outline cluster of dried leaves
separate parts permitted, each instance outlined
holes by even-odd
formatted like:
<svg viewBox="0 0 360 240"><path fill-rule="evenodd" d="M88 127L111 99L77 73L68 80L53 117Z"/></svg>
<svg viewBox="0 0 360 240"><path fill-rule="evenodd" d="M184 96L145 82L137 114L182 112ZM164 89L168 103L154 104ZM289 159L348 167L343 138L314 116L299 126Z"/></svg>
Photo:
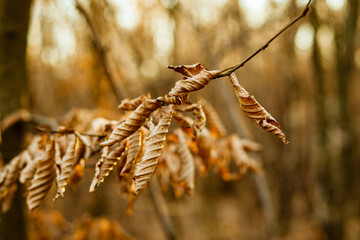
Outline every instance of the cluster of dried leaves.
<svg viewBox="0 0 360 240"><path fill-rule="evenodd" d="M57 131L46 131L41 135L34 137L30 145L0 170L0 198L2 211L6 211L10 205L12 197L15 193L18 180L26 186L26 201L30 210L38 207L49 191L55 180L57 187L56 199L63 196L67 184L78 181L82 175L85 163L94 152L101 150L101 156L96 164L94 177L90 189L90 193L94 191L116 166L116 171L120 184L122 192L128 198L130 208L138 193L142 191L156 172L164 184L170 182L178 197L184 192L191 195L194 190L194 182L196 170L203 174L212 167L221 175L224 180L240 180L248 170L257 173L262 173L261 166L253 159L249 153L258 151L262 148L252 141L241 139L236 135L227 136L225 128L216 112L209 103L202 99L195 104L188 102L189 93L203 88L212 80L221 74L220 70L210 71L205 69L199 64L184 66L168 67L186 76L181 80L177 81L175 85L167 95L153 99L148 96L141 96L135 99L124 99L118 107L131 113L126 119L120 122L86 116L70 118ZM248 117L263 129L278 136L283 142L287 143L285 136L276 120L238 83L235 74L230 74L229 79L239 100L241 108ZM172 118L177 125L168 133ZM235 167L237 171L229 171Z"/></svg>
<svg viewBox="0 0 360 240"><path fill-rule="evenodd" d="M126 240L132 240L134 239L117 221L108 219L102 217L98 218L94 218L87 214L84 215L75 221L67 221L60 212L54 210L48 211L44 210L40 211L35 211L30 212L29 216L31 220L29 223L29 239L53 239L76 240L94 239L111 240L117 239Z"/></svg>

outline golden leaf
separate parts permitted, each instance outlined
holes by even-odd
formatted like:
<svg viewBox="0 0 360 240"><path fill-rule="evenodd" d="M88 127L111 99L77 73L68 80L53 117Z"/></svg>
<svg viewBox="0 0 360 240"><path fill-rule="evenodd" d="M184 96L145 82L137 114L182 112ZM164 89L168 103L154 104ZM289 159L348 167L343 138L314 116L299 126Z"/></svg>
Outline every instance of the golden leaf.
<svg viewBox="0 0 360 240"><path fill-rule="evenodd" d="M265 130L279 137L285 144L290 143L286 139L285 135L281 129L279 124L260 104L256 101L255 97L249 94L238 82L236 75L233 72L229 77L235 91L237 97L240 103L241 108L248 118L249 118L258 125Z"/></svg>
<svg viewBox="0 0 360 240"><path fill-rule="evenodd" d="M32 210L40 205L40 204L46 196L51 187L53 181L55 177L55 165L54 156L55 152L54 141L53 137L50 137L48 142L47 142L45 151L43 157L38 159L38 166L36 170L35 174L30 184L27 189L26 201L29 209Z"/></svg>
<svg viewBox="0 0 360 240"><path fill-rule="evenodd" d="M168 169L169 169L170 177L173 182L178 182L181 163L179 156L176 153L177 147L176 145L172 143L167 145L167 148L164 149L165 152L163 153L161 157L164 161L165 162Z"/></svg>
<svg viewBox="0 0 360 240"><path fill-rule="evenodd" d="M2 212L4 212L8 211L11 205L13 197L17 189L17 179L19 175L21 170L24 166L25 162L23 160L22 162L21 154L20 154L11 159L11 160L2 170L0 176L0 203Z"/></svg>
<svg viewBox="0 0 360 240"><path fill-rule="evenodd" d="M196 103L198 104L185 104L173 106L174 109L180 111L192 111L196 118L192 125L193 131L194 136L197 137L201 134L200 133L205 126L206 124L206 117L204 112L200 103Z"/></svg>
<svg viewBox="0 0 360 240"><path fill-rule="evenodd" d="M176 123L183 129L190 129L192 126L194 121L188 117L176 111L173 112L173 117Z"/></svg>
<svg viewBox="0 0 360 240"><path fill-rule="evenodd" d="M207 170L211 161L213 157L214 152L214 143L209 131L207 128L204 128L198 138L198 146L199 156L200 156L204 166L205 170Z"/></svg>
<svg viewBox="0 0 360 240"><path fill-rule="evenodd" d="M142 95L134 99L123 99L118 106L118 108L122 110L126 110L130 111L134 110L142 103L146 100L150 98L150 96L148 96Z"/></svg>
<svg viewBox="0 0 360 240"><path fill-rule="evenodd" d="M216 70L209 71L203 68L201 64L196 64L192 65L172 66L167 67L186 76L186 78L182 80L176 81L175 85L165 97L165 102L173 104L181 104L185 102L188 96L188 92L196 91L204 87L213 79L221 73L220 71Z"/></svg>
<svg viewBox="0 0 360 240"><path fill-rule="evenodd" d="M180 163L181 163L179 171L179 179L180 184L184 189L184 190L187 194L192 195L194 190L195 172L195 162L193 157L189 149L186 141L185 136L182 130L178 129L176 132L177 138L178 136L177 152L180 158Z"/></svg>
<svg viewBox="0 0 360 240"><path fill-rule="evenodd" d="M245 151L250 152L257 152L262 150L262 146L259 144L253 141L246 139L241 139L242 145Z"/></svg>
<svg viewBox="0 0 360 240"><path fill-rule="evenodd" d="M26 150L25 150L22 157L25 159L26 165L22 170L19 177L19 182L24 184L27 185L28 185L30 181L33 177L35 173L37 166L37 161L32 159L28 151Z"/></svg>
<svg viewBox="0 0 360 240"><path fill-rule="evenodd" d="M127 144L128 145L127 149L127 156L125 165L122 169L120 173L120 174L124 174L125 172L129 172L132 167L133 167L133 163L137 157L137 156L141 149L140 147L141 145L141 129L139 129L129 137Z"/></svg>
<svg viewBox="0 0 360 240"><path fill-rule="evenodd" d="M158 125L157 125L151 129L150 134L146 139L146 146L144 154L140 162L136 164L134 178L135 185L134 194L138 194L144 188L151 178L155 170L165 142L172 116L172 112L170 108L166 107L162 107L161 109L163 112L163 118L160 119Z"/></svg>
<svg viewBox="0 0 360 240"><path fill-rule="evenodd" d="M222 137L226 136L227 132L225 127L222 122L219 116L214 108L209 102L202 98L200 101L206 116L206 119L209 125L210 131L211 133L215 132L215 135L218 137Z"/></svg>
<svg viewBox="0 0 360 240"><path fill-rule="evenodd" d="M249 156L244 149L241 139L236 135L232 135L230 138L230 143L232 158L235 163L239 169L240 173L240 178L241 178L245 175L248 170L250 170L254 172L261 172L261 167L259 163L249 157Z"/></svg>
<svg viewBox="0 0 360 240"><path fill-rule="evenodd" d="M183 74L183 75L188 77L192 77L199 74L200 72L204 70L203 66L199 63L197 63L192 65L188 65L172 66L173 65L168 66L168 68L173 70L176 72Z"/></svg>
<svg viewBox="0 0 360 240"><path fill-rule="evenodd" d="M155 99L148 99L143 102L143 103L139 105L136 109L125 121L118 125L116 127L111 134L109 140L106 141L101 143L102 146L108 146L121 141L129 136L142 126L149 115L152 112L160 105L161 101L159 101Z"/></svg>
<svg viewBox="0 0 360 240"><path fill-rule="evenodd" d="M77 159L75 159L75 150L78 139L76 136L71 134L66 137L69 138L69 142L67 146L65 154L61 157L60 162L60 163L57 162L58 167L57 168L57 175L56 179L57 189L57 193L55 197L55 199L59 198L64 196L65 188L65 187L70 176L76 164Z"/></svg>
<svg viewBox="0 0 360 240"><path fill-rule="evenodd" d="M98 162L96 163L95 174L90 187L90 192L94 192L95 188L99 186L101 182L103 182L105 177L109 175L110 171L113 170L114 166L117 165L120 160L121 157L124 153L126 146L127 145L123 142L116 142L116 143L110 146L105 146L102 150L102 155Z"/></svg>
<svg viewBox="0 0 360 240"><path fill-rule="evenodd" d="M25 151L23 151L22 156L26 164L26 165L22 170L20 174L19 181L27 186L31 183L31 179L33 178L35 173L38 166L38 163L41 158L43 158L44 152L44 145L43 140L41 136L35 136L32 141L31 143Z"/></svg>

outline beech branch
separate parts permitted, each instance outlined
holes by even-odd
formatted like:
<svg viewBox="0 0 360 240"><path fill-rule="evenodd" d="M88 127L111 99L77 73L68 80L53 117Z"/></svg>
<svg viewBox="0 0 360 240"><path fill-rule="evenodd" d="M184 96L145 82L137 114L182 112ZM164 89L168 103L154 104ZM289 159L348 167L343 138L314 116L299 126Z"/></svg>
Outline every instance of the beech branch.
<svg viewBox="0 0 360 240"><path fill-rule="evenodd" d="M264 51L270 44L272 42L284 32L300 20L306 16L310 9L310 5L312 1L313 0L309 0L304 9L302 13L295 19L287 25L284 27L269 40L261 47L253 53L247 58L243 61L231 67L225 69L220 72L222 73L214 78L219 78L224 77L229 75L237 70L242 67L254 57L262 51Z"/></svg>

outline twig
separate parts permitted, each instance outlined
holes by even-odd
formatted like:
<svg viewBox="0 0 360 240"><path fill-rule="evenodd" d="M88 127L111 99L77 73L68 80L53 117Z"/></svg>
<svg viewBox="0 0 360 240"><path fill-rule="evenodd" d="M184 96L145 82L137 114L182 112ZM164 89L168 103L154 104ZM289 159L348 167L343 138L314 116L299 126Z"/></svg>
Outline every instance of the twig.
<svg viewBox="0 0 360 240"><path fill-rule="evenodd" d="M83 16L84 16L85 20L91 31L93 38L94 45L99 55L99 59L102 65L107 78L111 86L118 101L119 101L125 98L125 91L123 87L121 88L117 85L117 81L115 81L116 77L112 73L110 69L109 63L107 60L105 55L106 51L102 44L101 39L89 15L83 6L79 1L80 0L75 0L76 7Z"/></svg>
<svg viewBox="0 0 360 240"><path fill-rule="evenodd" d="M153 205L160 221L165 234L166 234L167 239L172 240L176 240L175 235L173 227L170 219L168 215L168 211L165 200L164 199L159 186L158 180L156 176L153 176L151 183L148 184L148 187Z"/></svg>
<svg viewBox="0 0 360 240"><path fill-rule="evenodd" d="M71 129L55 130L42 128L40 127L36 127L35 129L40 132L48 133L53 134L71 134L87 136L92 137L97 137L102 138L107 136L107 134L105 134L99 135L101 134L84 133L76 132L75 130Z"/></svg>
<svg viewBox="0 0 360 240"><path fill-rule="evenodd" d="M313 0L309 0L304 9L302 13L295 19L287 25L272 37L267 43L257 50L242 62L231 67L225 69L221 71L222 73L215 78L220 78L225 76L229 76L229 75L237 70L242 67L249 61L259 53L267 48L273 40L274 40L298 21L306 16L310 9L310 5L312 1Z"/></svg>

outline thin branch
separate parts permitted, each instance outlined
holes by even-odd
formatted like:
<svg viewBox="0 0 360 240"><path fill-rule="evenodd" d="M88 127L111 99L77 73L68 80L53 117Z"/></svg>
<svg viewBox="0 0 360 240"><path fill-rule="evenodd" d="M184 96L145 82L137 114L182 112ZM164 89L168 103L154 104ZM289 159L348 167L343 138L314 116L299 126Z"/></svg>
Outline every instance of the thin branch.
<svg viewBox="0 0 360 240"><path fill-rule="evenodd" d="M218 78L228 76L243 66L260 52L265 50L270 44L273 41L284 32L292 26L301 19L305 17L309 11L312 0L309 0L304 9L302 13L295 19L287 25L272 37L267 43L257 50L242 62L231 67L225 69L221 71L222 73L215 78Z"/></svg>
<svg viewBox="0 0 360 240"><path fill-rule="evenodd" d="M83 16L84 16L85 20L91 31L93 38L94 45L99 55L99 59L101 64L102 65L107 78L116 97L118 101L120 101L125 98L126 93L123 87L121 89L117 84L117 82L115 77L110 68L109 63L106 58L106 50L102 44L100 36L95 27L89 15L82 4L81 4L79 0L75 0L76 7Z"/></svg>
<svg viewBox="0 0 360 240"><path fill-rule="evenodd" d="M161 223L161 225L166 236L168 240L175 240L175 233L172 224L170 217L169 219L168 209L165 201L160 189L158 181L156 174L155 176L153 176L152 180L148 185L148 187L155 211Z"/></svg>
<svg viewBox="0 0 360 240"><path fill-rule="evenodd" d="M42 128L40 127L36 127L35 129L40 132L44 133L55 134L71 134L87 136L92 137L97 137L102 138L108 136L107 134L101 134L103 135L88 133L84 133L76 132L75 130L71 129L55 130Z"/></svg>

